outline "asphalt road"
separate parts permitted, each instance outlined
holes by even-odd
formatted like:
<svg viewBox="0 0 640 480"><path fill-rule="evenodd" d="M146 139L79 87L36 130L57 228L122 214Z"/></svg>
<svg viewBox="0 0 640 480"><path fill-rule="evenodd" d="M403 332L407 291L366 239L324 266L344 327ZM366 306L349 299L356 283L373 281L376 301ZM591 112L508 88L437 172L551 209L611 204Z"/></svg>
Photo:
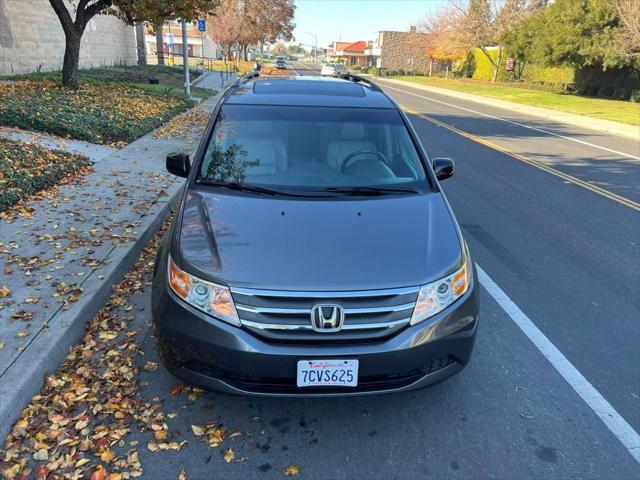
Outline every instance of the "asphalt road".
<svg viewBox="0 0 640 480"><path fill-rule="evenodd" d="M637 202L640 176L638 144L626 140L380 81L383 88L409 112L413 124L430 155L453 157L457 163L456 175L442 184L469 242L474 260L575 368L630 426L632 444L640 427L640 347L639 212L623 201ZM278 478L286 465L297 464L303 478L442 478L640 478L638 462L605 422L596 402L587 403L570 384L577 378L564 378L540 350L514 322L517 313L496 303L494 292L482 289L481 327L474 359L463 373L424 391L372 398L311 400L239 398L209 393L191 402L168 394L175 380L161 369L150 374L145 394L162 398L168 410L178 412L170 428L188 432L190 425L213 421L244 434L227 442L241 462L227 465L203 443L191 443L168 462L144 450L140 455L147 475L160 477L184 464L194 479L221 473L225 478ZM294 74L307 75L319 74L319 67L294 62L289 65ZM150 359L157 361L150 333L143 347ZM464 132L494 143L498 149L472 140ZM148 295L137 299L141 309L148 305ZM522 157L549 167L545 171Z"/></svg>

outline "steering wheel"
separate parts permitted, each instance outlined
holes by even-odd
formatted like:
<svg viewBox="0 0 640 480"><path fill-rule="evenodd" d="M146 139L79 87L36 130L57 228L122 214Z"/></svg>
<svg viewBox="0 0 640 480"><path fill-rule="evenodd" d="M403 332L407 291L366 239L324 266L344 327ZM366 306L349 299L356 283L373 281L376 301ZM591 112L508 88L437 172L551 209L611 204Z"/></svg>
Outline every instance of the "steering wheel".
<svg viewBox="0 0 640 480"><path fill-rule="evenodd" d="M388 164L388 160L386 156L379 151L367 150L359 150L348 155L344 160L340 169L341 173L345 173L348 168L358 161L362 161L367 157L353 160L356 157L362 155L370 155L376 158L369 157L368 160L383 161L386 167Z"/></svg>

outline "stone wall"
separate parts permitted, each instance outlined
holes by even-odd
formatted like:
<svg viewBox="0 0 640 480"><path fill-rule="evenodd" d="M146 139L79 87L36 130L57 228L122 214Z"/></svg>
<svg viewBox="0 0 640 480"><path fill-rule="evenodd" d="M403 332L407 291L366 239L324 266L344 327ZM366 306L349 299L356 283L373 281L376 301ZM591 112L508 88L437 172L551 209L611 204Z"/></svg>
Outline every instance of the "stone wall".
<svg viewBox="0 0 640 480"><path fill-rule="evenodd" d="M425 34L413 31L404 32L394 31L384 31L380 33L378 42L381 49L381 67L393 71L404 70L405 72L422 73L429 74L431 65L432 73L437 73L437 62L433 62L426 54L427 39Z"/></svg>
<svg viewBox="0 0 640 480"><path fill-rule="evenodd" d="M26 73L40 70L45 71L58 70L62 68L65 42L63 30L58 19L48 0L0 0L0 74ZM119 64L136 64L137 58L134 28L126 25L115 17L106 15L98 15L93 18L87 26L82 38L80 61L81 68Z"/></svg>

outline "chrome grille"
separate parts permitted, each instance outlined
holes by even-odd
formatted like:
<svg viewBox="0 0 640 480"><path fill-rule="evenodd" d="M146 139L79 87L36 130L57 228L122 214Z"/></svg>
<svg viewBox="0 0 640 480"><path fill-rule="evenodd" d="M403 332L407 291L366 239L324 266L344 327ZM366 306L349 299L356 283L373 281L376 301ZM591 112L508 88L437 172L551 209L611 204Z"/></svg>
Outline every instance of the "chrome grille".
<svg viewBox="0 0 640 480"><path fill-rule="evenodd" d="M238 288L231 289L237 311L243 326L258 335L276 341L300 341L373 340L387 337L398 331L409 323L415 304L419 287L409 287L396 289L361 291L331 292L321 292L266 290ZM311 324L311 309L318 304L337 304L343 307L345 315L344 326L339 332L329 333L315 332Z"/></svg>

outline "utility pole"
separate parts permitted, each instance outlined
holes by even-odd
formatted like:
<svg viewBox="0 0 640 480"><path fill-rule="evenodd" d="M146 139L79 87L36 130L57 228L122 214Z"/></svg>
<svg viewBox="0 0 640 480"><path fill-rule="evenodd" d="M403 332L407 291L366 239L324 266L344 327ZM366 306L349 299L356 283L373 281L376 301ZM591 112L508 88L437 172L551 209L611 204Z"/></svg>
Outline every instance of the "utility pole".
<svg viewBox="0 0 640 480"><path fill-rule="evenodd" d="M314 37L314 45L315 43L314 52L314 59L317 63L317 35L314 34L310 32L305 32L305 33Z"/></svg>
<svg viewBox="0 0 640 480"><path fill-rule="evenodd" d="M188 55L187 34L187 24L183 19L182 24L182 40L183 58L184 80L184 84L185 97L188 101L191 99L190 90L189 61Z"/></svg>

